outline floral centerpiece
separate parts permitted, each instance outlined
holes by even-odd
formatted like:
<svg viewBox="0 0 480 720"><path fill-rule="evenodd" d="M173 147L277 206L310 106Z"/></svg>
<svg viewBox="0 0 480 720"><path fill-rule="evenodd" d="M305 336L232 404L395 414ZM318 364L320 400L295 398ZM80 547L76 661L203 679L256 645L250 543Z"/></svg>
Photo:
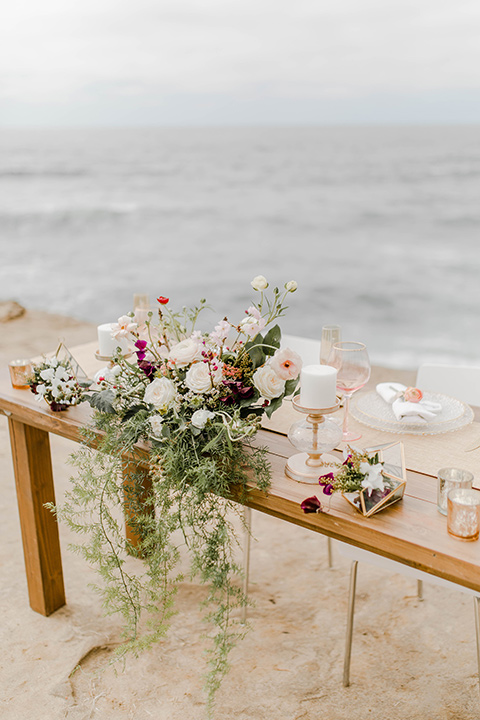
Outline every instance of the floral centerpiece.
<svg viewBox="0 0 480 720"><path fill-rule="evenodd" d="M319 477L319 483L323 490L324 495L331 496L334 492L339 492L358 510L367 517L384 508L402 498L406 484L405 475L405 463L402 443L387 444L375 450L359 450L348 446L343 452L343 462L338 464L329 472ZM325 511L318 497L314 496L302 501L301 506L305 513Z"/></svg>
<svg viewBox="0 0 480 720"><path fill-rule="evenodd" d="M209 644L206 683L209 710L228 664L228 653L237 638L245 634L235 612L247 602L238 581L238 529L244 518L237 500L247 499L249 482L267 492L271 475L265 449L252 442L265 412L269 416L296 387L301 366L300 356L288 349L280 349L281 331L275 320L284 314L286 296L297 289L294 280L267 296L268 282L260 275L251 282L259 296L238 323L222 317L210 331L199 330L199 319L207 307L205 299L196 308L173 311L169 299L160 295L156 314L151 313L144 326L138 326L131 315L123 316L113 330L117 337L126 337L136 350L132 358L117 356L115 365L97 378L97 383L87 398L96 411L93 429L85 430L85 441L72 460L78 473L58 515L87 539L77 549L98 568L104 582L98 587L108 612L119 611L125 619L124 641L116 655L139 651L164 635L174 610L173 601L183 574L179 568L183 550L190 552L190 575L208 586L206 600ZM131 534L125 539L117 507L128 509ZM143 559L132 572L125 558L129 554Z"/></svg>
<svg viewBox="0 0 480 720"><path fill-rule="evenodd" d="M33 365L32 375L28 380L31 391L37 395L38 401L45 400L53 412L62 411L81 402L83 393L82 388L79 384L69 361L60 359L56 356L44 358L42 362Z"/></svg>

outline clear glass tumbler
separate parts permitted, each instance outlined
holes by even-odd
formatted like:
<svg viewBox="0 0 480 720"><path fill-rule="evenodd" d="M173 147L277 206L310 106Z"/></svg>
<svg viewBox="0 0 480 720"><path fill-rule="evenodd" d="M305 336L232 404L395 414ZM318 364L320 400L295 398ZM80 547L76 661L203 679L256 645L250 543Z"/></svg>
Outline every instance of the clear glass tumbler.
<svg viewBox="0 0 480 720"><path fill-rule="evenodd" d="M447 496L449 491L455 489L471 489L473 481L473 474L465 470L454 468L441 468L437 474L438 481L437 488L437 509L442 515L447 515Z"/></svg>
<svg viewBox="0 0 480 720"><path fill-rule="evenodd" d="M149 296L146 294L133 294L133 307L135 316L135 320L139 326L144 326L146 321L147 321L150 310L150 305Z"/></svg>
<svg viewBox="0 0 480 720"><path fill-rule="evenodd" d="M460 540L469 541L477 540L479 536L480 522L480 492L473 489L455 489L449 491L447 497L447 527L449 534Z"/></svg>
<svg viewBox="0 0 480 720"><path fill-rule="evenodd" d="M341 328L337 325L326 325L322 327L320 354L320 364L328 364L328 360L333 345L341 340Z"/></svg>

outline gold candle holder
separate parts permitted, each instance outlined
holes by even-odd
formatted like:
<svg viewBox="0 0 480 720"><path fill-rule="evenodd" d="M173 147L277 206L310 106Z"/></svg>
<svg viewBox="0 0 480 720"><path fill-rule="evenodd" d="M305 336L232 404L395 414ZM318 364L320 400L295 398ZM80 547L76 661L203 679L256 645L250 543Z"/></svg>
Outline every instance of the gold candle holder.
<svg viewBox="0 0 480 720"><path fill-rule="evenodd" d="M337 399L335 406L327 408L308 408L301 406L297 398L293 398L292 403L295 410L306 415L305 419L293 424L289 430L288 437L293 446L302 451L290 457L287 461L285 468L285 474L290 478L298 482L316 484L326 465L337 460L334 456L327 454L332 450L342 441L342 430L340 426L324 416L337 411L340 405Z"/></svg>
<svg viewBox="0 0 480 720"><path fill-rule="evenodd" d="M108 363L108 368L111 369L115 366L116 362L116 356L108 356L100 355L98 349L95 353L95 358L99 361ZM122 359L127 359L133 355L133 352L128 352L126 353L122 353L119 357Z"/></svg>
<svg viewBox="0 0 480 720"><path fill-rule="evenodd" d="M457 539L465 541L473 541L478 540L480 528L480 492L473 489L462 488L450 490L447 495L447 529L449 534Z"/></svg>
<svg viewBox="0 0 480 720"><path fill-rule="evenodd" d="M10 361L9 365L9 369L12 387L16 389L29 389L29 385L27 381L28 377L32 374L32 366L29 359L18 359Z"/></svg>

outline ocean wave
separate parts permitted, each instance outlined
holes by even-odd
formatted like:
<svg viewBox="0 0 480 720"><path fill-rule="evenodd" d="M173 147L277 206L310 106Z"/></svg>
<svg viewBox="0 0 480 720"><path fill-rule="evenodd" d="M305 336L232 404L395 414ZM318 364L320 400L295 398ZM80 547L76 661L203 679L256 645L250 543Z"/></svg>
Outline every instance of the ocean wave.
<svg viewBox="0 0 480 720"><path fill-rule="evenodd" d="M72 178L85 177L93 174L90 169L84 168L63 168L59 169L55 168L4 168L0 170L0 178L13 179L17 178L22 180L30 178L38 179L39 178L59 178L63 179Z"/></svg>

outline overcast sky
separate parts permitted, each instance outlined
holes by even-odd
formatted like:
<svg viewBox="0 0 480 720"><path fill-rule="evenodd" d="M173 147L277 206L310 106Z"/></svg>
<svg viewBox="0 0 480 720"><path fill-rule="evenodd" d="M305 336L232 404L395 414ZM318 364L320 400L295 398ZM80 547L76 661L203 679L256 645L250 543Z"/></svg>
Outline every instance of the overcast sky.
<svg viewBox="0 0 480 720"><path fill-rule="evenodd" d="M480 122L480 0L14 0L3 6L0 27L0 125L52 124L147 125L225 124L428 123Z"/></svg>

